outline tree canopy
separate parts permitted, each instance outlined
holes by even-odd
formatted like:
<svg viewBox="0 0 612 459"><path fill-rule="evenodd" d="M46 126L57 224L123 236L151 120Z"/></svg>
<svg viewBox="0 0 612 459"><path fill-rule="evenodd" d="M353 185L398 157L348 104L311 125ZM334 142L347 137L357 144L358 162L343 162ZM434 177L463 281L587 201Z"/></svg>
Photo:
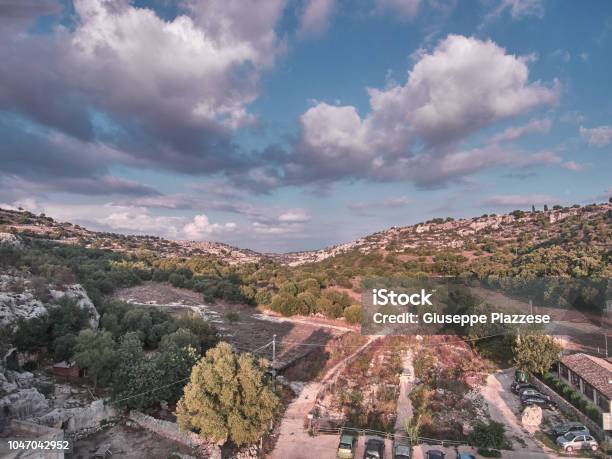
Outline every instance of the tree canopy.
<svg viewBox="0 0 612 459"><path fill-rule="evenodd" d="M262 361L258 361L250 354L235 354L228 343L222 342L207 352L192 369L190 381L184 389L184 394L178 403L176 412L179 425L182 429L195 431L208 440L218 442L231 441L238 445L254 443L262 435L279 407L279 399L265 373Z"/></svg>

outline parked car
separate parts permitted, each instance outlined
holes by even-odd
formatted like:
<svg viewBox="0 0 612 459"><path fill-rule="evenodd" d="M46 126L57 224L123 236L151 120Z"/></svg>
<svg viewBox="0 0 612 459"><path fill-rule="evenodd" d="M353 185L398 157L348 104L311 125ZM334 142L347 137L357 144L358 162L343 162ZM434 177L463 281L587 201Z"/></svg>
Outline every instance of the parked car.
<svg viewBox="0 0 612 459"><path fill-rule="evenodd" d="M562 436L569 432L571 433L578 434L579 432L588 436L590 433L589 429L582 423L578 422L568 422L566 423L560 424L552 428L552 434L556 437Z"/></svg>
<svg viewBox="0 0 612 459"><path fill-rule="evenodd" d="M520 397L531 396L537 396L541 398L549 399L551 398L543 394L536 389L528 388L524 388L519 391L519 395Z"/></svg>
<svg viewBox="0 0 612 459"><path fill-rule="evenodd" d="M411 450L410 446L403 444L396 444L394 445L393 454L393 459L410 459L411 455Z"/></svg>
<svg viewBox="0 0 612 459"><path fill-rule="evenodd" d="M518 394L521 389L526 388L537 389L537 388L529 383L525 382L517 382L515 381L511 384L511 388L512 392Z"/></svg>
<svg viewBox="0 0 612 459"><path fill-rule="evenodd" d="M527 396L521 398L521 404L524 406L528 406L535 405L539 406L543 408L552 409L556 408L556 404L548 398L544 398L537 396Z"/></svg>
<svg viewBox="0 0 612 459"><path fill-rule="evenodd" d="M354 459L357 441L357 439L355 436L347 434L343 434L340 439L337 455L336 457L339 459Z"/></svg>
<svg viewBox="0 0 612 459"><path fill-rule="evenodd" d="M458 453L457 455L457 459L476 459L476 456L472 454L466 453Z"/></svg>
<svg viewBox="0 0 612 459"><path fill-rule="evenodd" d="M383 459L384 457L385 444L383 439L374 437L367 440L364 455L364 459Z"/></svg>
<svg viewBox="0 0 612 459"><path fill-rule="evenodd" d="M445 457L445 453L439 450L430 450L425 453L426 459L444 459Z"/></svg>
<svg viewBox="0 0 612 459"><path fill-rule="evenodd" d="M597 450L599 446L597 441L591 436L580 433L577 435L573 433L569 432L564 435L557 438L556 442L560 445L563 450L567 452L571 452L575 450L588 449L593 451Z"/></svg>

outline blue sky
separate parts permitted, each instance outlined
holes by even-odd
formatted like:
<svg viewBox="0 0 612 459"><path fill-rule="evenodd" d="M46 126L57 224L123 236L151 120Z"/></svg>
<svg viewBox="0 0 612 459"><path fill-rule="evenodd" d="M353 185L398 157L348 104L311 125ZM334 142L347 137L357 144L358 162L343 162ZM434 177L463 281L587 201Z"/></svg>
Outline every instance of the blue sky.
<svg viewBox="0 0 612 459"><path fill-rule="evenodd" d="M0 206L29 209L105 231L159 235L176 239L218 240L263 251L286 251L318 248L347 241L393 225L407 225L440 216L465 217L536 206L604 201L612 194L612 5L607 1L485 0L468 2L429 0L271 0L254 2L210 0L6 0L0 8L0 136Z"/></svg>

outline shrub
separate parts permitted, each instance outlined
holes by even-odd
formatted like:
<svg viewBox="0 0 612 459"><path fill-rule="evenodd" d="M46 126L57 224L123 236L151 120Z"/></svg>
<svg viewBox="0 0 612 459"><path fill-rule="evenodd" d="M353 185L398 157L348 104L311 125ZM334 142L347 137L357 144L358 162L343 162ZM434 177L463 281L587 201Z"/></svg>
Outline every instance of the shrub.
<svg viewBox="0 0 612 459"><path fill-rule="evenodd" d="M356 324L361 323L363 315L363 310L362 306L358 305L353 305L346 308L343 313L344 317L348 323L352 324Z"/></svg>
<svg viewBox="0 0 612 459"><path fill-rule="evenodd" d="M479 448L490 448L499 449L507 447L507 442L504 435L505 431L505 426L501 423L493 421L489 424L479 423L475 425L473 432L469 435L468 439L471 444Z"/></svg>

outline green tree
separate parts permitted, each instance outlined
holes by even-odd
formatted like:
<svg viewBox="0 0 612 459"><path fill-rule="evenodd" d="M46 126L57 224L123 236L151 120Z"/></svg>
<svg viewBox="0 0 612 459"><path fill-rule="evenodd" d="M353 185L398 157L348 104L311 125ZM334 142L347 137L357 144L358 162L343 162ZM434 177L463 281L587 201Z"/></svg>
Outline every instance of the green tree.
<svg viewBox="0 0 612 459"><path fill-rule="evenodd" d="M184 394L178 403L176 412L179 425L182 429L195 431L208 440L218 442L232 441L238 445L254 443L264 433L269 423L273 418L279 406L279 399L265 375L262 361L258 361L250 354L235 355L228 343L222 342L208 352L193 368L190 380L184 390Z"/></svg>
<svg viewBox="0 0 612 459"><path fill-rule="evenodd" d="M99 384L103 386L109 383L111 379L113 369L117 362L117 354L115 348L115 343L111 333L106 331L95 332L88 329L80 332L76 340L75 352L74 359L78 366L87 370L87 374L93 381L95 387Z"/></svg>
<svg viewBox="0 0 612 459"><path fill-rule="evenodd" d="M55 339L53 343L53 355L55 360L58 361L70 360L74 354L75 350L76 341L76 337L73 333L69 333Z"/></svg>
<svg viewBox="0 0 612 459"><path fill-rule="evenodd" d="M513 346L514 360L516 366L522 370L532 374L543 375L550 370L551 366L559 359L559 355L562 349L555 339L547 335L528 335L517 337Z"/></svg>
<svg viewBox="0 0 612 459"><path fill-rule="evenodd" d="M112 400L120 407L141 409L154 405L159 399L159 393L150 390L173 381L165 381L161 371L154 360L144 355L142 343L137 333L133 332L123 336L117 352L117 364L113 372L112 383Z"/></svg>
<svg viewBox="0 0 612 459"><path fill-rule="evenodd" d="M255 295L255 303L259 305L267 305L270 303L271 299L271 295L267 288L260 288Z"/></svg>

